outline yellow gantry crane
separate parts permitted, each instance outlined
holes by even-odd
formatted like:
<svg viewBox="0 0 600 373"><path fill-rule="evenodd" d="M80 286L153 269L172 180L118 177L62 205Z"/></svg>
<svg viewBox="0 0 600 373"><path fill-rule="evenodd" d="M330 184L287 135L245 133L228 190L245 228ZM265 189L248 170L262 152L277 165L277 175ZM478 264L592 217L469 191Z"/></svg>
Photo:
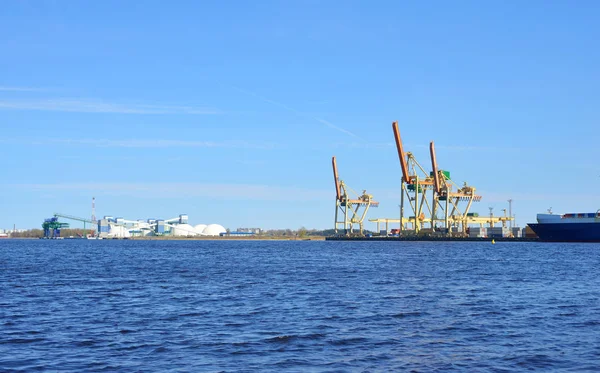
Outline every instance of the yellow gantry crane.
<svg viewBox="0 0 600 373"><path fill-rule="evenodd" d="M480 201L482 197L475 194L475 187L469 186L465 181L462 187L458 187L450 178L449 172L438 169L434 143L432 140L430 143L430 153L432 168L432 175L434 179L434 193L433 206L431 218L431 223L435 228L435 222L437 220L437 209L440 208L444 211L444 227L447 233L451 233L451 227L460 228L459 234L465 236L469 218L475 215L469 213L472 203Z"/></svg>
<svg viewBox="0 0 600 373"><path fill-rule="evenodd" d="M401 186L400 221L400 230L404 229L405 217L404 219L405 205L407 201L412 214L407 221L412 224L416 234L420 231L426 223L430 223L433 229L433 204L428 199L433 199L434 193L434 177L426 172L411 152L405 152L400 135L397 122L393 122L392 125L402 173Z"/></svg>
<svg viewBox="0 0 600 373"><path fill-rule="evenodd" d="M475 194L475 188L465 182L461 188L451 180L449 172L438 168L434 142L430 142L430 154L432 171L427 173L411 152L406 152L403 147L397 122L393 122L392 125L402 173L400 210L400 224L401 230L405 230L405 222L410 223L416 233L425 228L430 228L432 233L441 228L448 234L452 234L452 228L460 228L457 234L464 236L469 222L479 223L476 215L469 212L473 202L479 202L482 197ZM404 212L406 205L410 207L412 215L405 219Z"/></svg>
<svg viewBox="0 0 600 373"><path fill-rule="evenodd" d="M370 207L377 207L380 203L373 200L373 196L366 193L365 189L361 195L359 195L346 185L344 181L339 179L335 155L332 159L332 164L336 194L335 225L335 231L336 235L340 226L341 226L345 235L363 235L363 222ZM352 199L349 195L349 190L358 197ZM358 225L358 232L354 231L354 225Z"/></svg>

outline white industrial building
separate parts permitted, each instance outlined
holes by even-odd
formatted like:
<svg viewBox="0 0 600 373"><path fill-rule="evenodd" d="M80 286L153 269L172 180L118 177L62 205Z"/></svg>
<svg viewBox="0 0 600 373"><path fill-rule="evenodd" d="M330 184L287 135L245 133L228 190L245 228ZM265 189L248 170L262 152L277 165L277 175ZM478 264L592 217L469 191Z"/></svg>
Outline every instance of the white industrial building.
<svg viewBox="0 0 600 373"><path fill-rule="evenodd" d="M100 238L124 238L146 236L176 236L180 237L197 236L218 236L227 231L222 225L216 224L198 224L194 226L188 224L188 215L182 214L175 218L163 219L129 220L119 217L106 216L102 219L98 221L98 234Z"/></svg>

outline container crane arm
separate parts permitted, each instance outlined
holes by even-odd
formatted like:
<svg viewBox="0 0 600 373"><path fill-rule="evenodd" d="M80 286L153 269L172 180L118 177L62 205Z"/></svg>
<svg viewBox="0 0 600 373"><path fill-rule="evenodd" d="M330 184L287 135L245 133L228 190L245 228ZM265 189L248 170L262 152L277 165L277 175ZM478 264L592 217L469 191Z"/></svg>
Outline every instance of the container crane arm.
<svg viewBox="0 0 600 373"><path fill-rule="evenodd" d="M341 201L342 200L340 186L338 173L336 159L334 155L332 158L332 164L333 170L334 180L336 191L336 196L337 200Z"/></svg>
<svg viewBox="0 0 600 373"><path fill-rule="evenodd" d="M398 127L398 123L396 120L392 125L396 144L402 172L404 182L410 182L406 157L403 147Z"/></svg>
<svg viewBox="0 0 600 373"><path fill-rule="evenodd" d="M430 152L434 182L434 187L435 193L439 195L440 193L440 183L436 157L434 143L432 140L430 143Z"/></svg>

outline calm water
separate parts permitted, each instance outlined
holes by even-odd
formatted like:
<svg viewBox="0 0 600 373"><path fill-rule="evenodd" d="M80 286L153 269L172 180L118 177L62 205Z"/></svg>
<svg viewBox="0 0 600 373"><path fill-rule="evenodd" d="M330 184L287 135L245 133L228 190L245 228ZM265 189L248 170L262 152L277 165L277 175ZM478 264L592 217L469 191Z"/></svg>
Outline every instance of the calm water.
<svg viewBox="0 0 600 373"><path fill-rule="evenodd" d="M420 371L510 372L531 370L552 371L600 371L600 245L594 244L371 242L352 242L84 241L0 240L0 371L116 371L129 372L268 371L327 372L352 371Z"/></svg>

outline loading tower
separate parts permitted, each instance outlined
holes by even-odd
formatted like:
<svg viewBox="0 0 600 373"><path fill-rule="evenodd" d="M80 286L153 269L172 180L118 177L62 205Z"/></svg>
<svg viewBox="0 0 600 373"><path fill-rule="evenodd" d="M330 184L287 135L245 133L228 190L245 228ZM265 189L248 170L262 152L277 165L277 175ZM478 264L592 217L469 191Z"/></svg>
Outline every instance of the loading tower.
<svg viewBox="0 0 600 373"><path fill-rule="evenodd" d="M50 218L45 219L42 225L44 232L44 238L56 238L60 237L60 233L61 229L69 228L69 223L58 222L58 217L55 216Z"/></svg>

